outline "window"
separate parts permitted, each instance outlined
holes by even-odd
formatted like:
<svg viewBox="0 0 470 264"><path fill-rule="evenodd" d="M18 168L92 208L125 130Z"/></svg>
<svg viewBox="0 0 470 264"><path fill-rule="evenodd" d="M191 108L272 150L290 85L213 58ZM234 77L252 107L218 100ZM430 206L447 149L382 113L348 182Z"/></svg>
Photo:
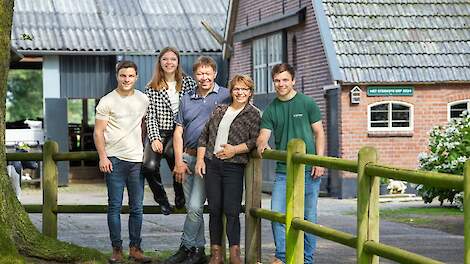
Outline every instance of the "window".
<svg viewBox="0 0 470 264"><path fill-rule="evenodd" d="M406 103L400 102L380 102L368 106L368 131L407 131L412 130L413 124L413 110L412 105Z"/></svg>
<svg viewBox="0 0 470 264"><path fill-rule="evenodd" d="M463 111L470 111L470 99L466 100L465 100L453 102L448 104L448 120L452 119L453 118L459 118Z"/></svg>
<svg viewBox="0 0 470 264"><path fill-rule="evenodd" d="M255 86L255 94L262 94L267 92L270 93L274 92L274 89L271 78L271 70L273 66L277 64L282 63L283 53L283 33L277 33L272 35L262 38L257 39L253 41L252 51L253 71L253 75Z"/></svg>

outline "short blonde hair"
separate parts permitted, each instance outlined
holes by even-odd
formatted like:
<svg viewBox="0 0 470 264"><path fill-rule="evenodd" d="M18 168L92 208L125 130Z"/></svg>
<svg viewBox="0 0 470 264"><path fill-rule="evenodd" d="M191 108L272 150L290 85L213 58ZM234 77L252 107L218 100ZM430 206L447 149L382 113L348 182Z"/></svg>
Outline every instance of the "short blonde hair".
<svg viewBox="0 0 470 264"><path fill-rule="evenodd" d="M247 75L237 74L230 80L229 84L230 94L231 94L237 83L241 83L247 86L250 90L252 94L251 93L250 100L253 95L254 91L254 83L250 76Z"/></svg>

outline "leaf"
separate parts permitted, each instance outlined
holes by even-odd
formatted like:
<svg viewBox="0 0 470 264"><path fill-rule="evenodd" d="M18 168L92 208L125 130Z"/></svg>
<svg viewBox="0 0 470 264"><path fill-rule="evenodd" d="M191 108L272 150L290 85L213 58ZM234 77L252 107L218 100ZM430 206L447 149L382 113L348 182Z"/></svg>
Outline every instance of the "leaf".
<svg viewBox="0 0 470 264"><path fill-rule="evenodd" d="M21 40L31 41L35 39L34 38L33 35L26 33L22 33L20 37Z"/></svg>

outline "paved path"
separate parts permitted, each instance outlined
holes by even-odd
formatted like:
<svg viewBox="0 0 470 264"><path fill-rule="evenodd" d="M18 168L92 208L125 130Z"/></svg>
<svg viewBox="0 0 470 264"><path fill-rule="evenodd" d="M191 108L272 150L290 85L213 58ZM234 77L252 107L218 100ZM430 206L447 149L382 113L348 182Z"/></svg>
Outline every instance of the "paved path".
<svg viewBox="0 0 470 264"><path fill-rule="evenodd" d="M415 228L407 225L382 221L381 226L381 242L400 247L448 263L463 263L463 236L454 235L430 229ZM59 218L59 239L80 245L96 248L103 251L110 251L106 215L102 214L87 214L83 215L61 214ZM162 250L174 250L179 246L184 215L144 215L142 248L147 251ZM319 223L329 227L355 234L356 222L354 213L356 208L356 201L352 199L341 200L329 198L320 198L318 209ZM72 187L59 188L59 204L106 204L106 190L102 184L84 185L77 185L73 184ZM323 239L319 239L316 259L316 263L355 263L355 250ZM263 263L267 263L274 251L274 245L270 225L268 221L262 221L262 239ZM28 190L23 191L22 202L26 204L41 203L42 199L40 190ZM382 203L380 207L394 208L410 206L422 206L422 201L400 202L395 201L387 203ZM123 235L124 243L128 243L127 228L127 215L122 216ZM40 229L42 220L40 214L30 214L31 218L36 226ZM147 187L144 204L154 205ZM263 208L269 208L270 195L263 195ZM381 263L395 263L381 258ZM208 231L206 227L206 238L209 242ZM244 232L244 223L242 219L242 235ZM206 226L208 222L208 216L205 214Z"/></svg>

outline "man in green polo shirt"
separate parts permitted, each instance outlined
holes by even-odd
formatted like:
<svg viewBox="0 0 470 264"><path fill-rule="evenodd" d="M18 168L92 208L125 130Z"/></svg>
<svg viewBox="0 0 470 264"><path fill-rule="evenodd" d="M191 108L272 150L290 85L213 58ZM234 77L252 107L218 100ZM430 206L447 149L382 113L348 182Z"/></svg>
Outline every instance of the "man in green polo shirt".
<svg viewBox="0 0 470 264"><path fill-rule="evenodd" d="M319 108L312 98L294 90L295 80L295 70L287 63L274 65L271 73L277 96L265 110L262 117L261 130L257 142L258 151L260 155L268 147L268 141L272 133L274 134L275 146L277 150L287 150L288 140L295 138L299 138L305 141L308 154L324 155L325 137ZM324 173L324 168L318 167L306 166L305 177L305 208L304 215L306 220L316 223L317 202L320 184L320 178ZM277 162L275 179L272 192L272 201L271 206L273 211L286 213L286 162ZM273 221L272 226L276 249L274 264L285 263L285 225ZM315 235L305 234L304 245L304 263L313 263L313 257L316 244Z"/></svg>

